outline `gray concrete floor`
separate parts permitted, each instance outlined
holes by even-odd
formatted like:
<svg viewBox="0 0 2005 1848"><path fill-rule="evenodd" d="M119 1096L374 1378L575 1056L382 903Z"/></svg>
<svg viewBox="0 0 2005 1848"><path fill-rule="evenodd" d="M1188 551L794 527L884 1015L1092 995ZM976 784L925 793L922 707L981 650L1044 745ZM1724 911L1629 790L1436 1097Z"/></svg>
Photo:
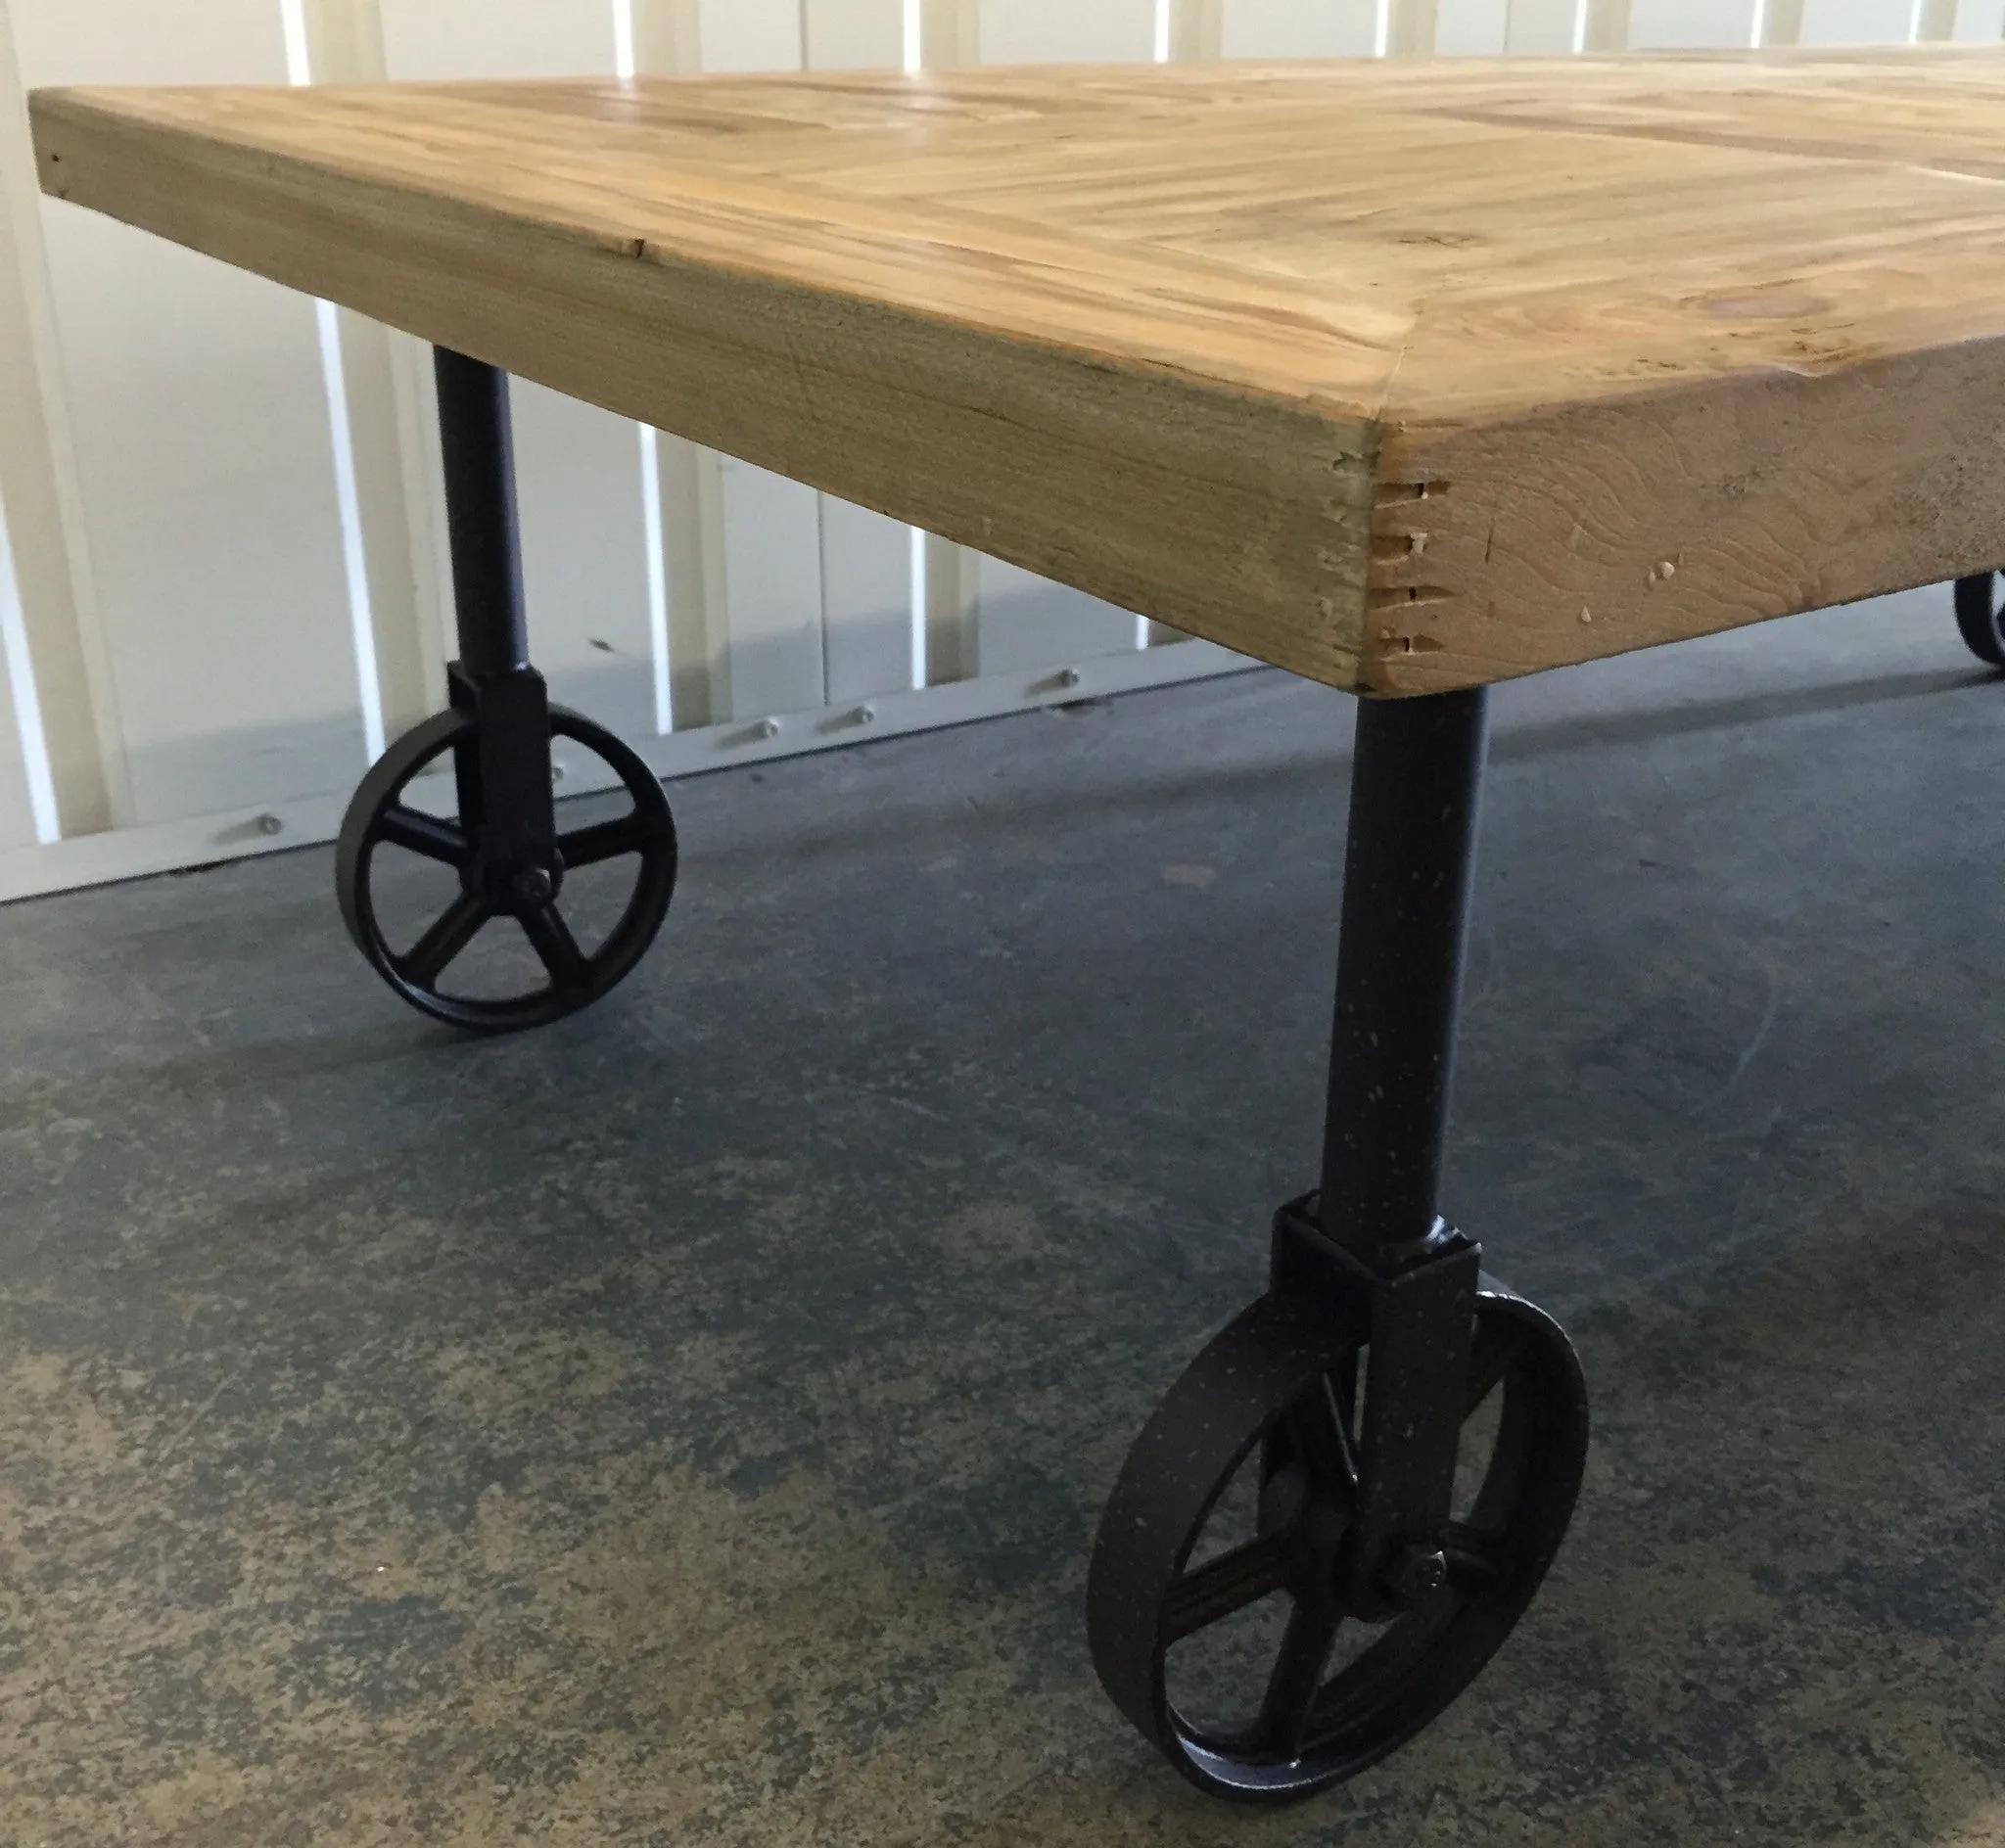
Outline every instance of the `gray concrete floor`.
<svg viewBox="0 0 2005 1848"><path fill-rule="evenodd" d="M2005 689L1966 660L1936 591L1505 689L1484 846L1450 1204L1508 1279L1571 1324L1596 1396L1596 1443L1574 1534L1542 1598L1475 1688L1417 1745L1333 1797L1280 1816L1225 1811L1189 1794L1101 1703L1081 1638L1083 1573L1096 1513L1135 1426L1190 1353L1260 1285L1267 1213L1312 1178L1346 778L1347 702L1267 673L682 784L684 896L643 973L595 1013L529 1039L469 1042L402 1011L351 956L315 852L0 911L0 1842L1049 1845L2005 1842L2001 1350Z"/></svg>

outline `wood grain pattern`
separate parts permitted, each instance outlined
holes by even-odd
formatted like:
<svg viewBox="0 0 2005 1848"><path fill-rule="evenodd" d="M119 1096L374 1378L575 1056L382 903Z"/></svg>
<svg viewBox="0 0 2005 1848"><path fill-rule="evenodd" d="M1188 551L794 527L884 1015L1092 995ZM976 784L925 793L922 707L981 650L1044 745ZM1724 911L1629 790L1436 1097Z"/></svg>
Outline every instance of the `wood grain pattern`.
<svg viewBox="0 0 2005 1848"><path fill-rule="evenodd" d="M2005 535L2005 51L1966 50L1100 69L331 89L42 92L32 105L46 189L1330 684L1398 695L1489 681L2000 565Z"/></svg>

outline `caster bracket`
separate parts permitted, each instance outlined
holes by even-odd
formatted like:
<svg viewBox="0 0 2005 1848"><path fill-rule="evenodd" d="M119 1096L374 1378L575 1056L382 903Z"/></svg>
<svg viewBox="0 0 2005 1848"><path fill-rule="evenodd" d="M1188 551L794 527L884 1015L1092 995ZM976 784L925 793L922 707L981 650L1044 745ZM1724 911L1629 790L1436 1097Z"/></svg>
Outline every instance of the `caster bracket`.
<svg viewBox="0 0 2005 1848"><path fill-rule="evenodd" d="M461 813L477 812L481 819L479 876L498 907L548 903L561 878L551 768L551 724L546 684L537 670L525 667L475 677L457 661L447 670L451 707L477 722L469 742L455 754Z"/></svg>
<svg viewBox="0 0 2005 1848"><path fill-rule="evenodd" d="M1348 1325L1360 1326L1368 1353L1357 1501L1340 1569L1348 1611L1369 1622L1388 1618L1437 1592L1446 1570L1440 1537L1448 1516L1466 1403L1481 1247L1440 1220L1423 1239L1380 1250L1381 1270L1373 1270L1326 1232L1314 1194L1284 1206L1274 1221L1270 1290L1290 1300L1321 1299Z"/></svg>

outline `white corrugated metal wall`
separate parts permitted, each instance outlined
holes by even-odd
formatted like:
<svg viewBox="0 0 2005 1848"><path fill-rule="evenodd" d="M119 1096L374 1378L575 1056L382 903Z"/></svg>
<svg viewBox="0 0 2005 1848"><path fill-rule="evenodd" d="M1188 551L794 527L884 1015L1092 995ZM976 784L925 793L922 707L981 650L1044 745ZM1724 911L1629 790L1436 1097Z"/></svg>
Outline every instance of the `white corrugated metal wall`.
<svg viewBox="0 0 2005 1848"><path fill-rule="evenodd" d="M0 899L328 837L367 758L442 700L450 626L426 354L413 341L36 194L23 87L49 83L333 80L1177 58L1573 51L1633 46L1998 40L2005 0L0 0ZM613 725L667 773L1231 668L1234 657L793 484L530 386L517 387L526 565L537 657L559 698Z"/></svg>

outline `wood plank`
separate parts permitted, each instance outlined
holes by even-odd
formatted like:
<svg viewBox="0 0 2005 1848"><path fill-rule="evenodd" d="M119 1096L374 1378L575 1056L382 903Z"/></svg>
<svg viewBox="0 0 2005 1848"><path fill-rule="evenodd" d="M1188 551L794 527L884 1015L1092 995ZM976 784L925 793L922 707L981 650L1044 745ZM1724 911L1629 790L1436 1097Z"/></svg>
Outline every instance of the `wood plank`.
<svg viewBox="0 0 2005 1848"><path fill-rule="evenodd" d="M1991 567L2005 556L2005 216L1998 211L2005 52L1930 51L1050 69L343 91L303 100L255 91L64 92L35 99L45 183L55 191L359 307L1163 622L1329 682L1391 695L1483 682Z"/></svg>

